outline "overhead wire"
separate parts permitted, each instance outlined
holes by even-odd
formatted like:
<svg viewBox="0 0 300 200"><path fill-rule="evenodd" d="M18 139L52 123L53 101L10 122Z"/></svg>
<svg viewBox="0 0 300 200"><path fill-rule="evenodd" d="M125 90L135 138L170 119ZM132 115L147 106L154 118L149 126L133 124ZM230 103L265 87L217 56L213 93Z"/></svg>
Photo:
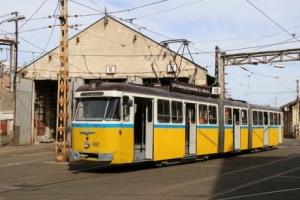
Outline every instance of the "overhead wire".
<svg viewBox="0 0 300 200"><path fill-rule="evenodd" d="M100 9L104 11L104 9L103 9L97 4L92 0L89 0Z"/></svg>
<svg viewBox="0 0 300 200"><path fill-rule="evenodd" d="M250 4L261 13L270 20L284 31L294 38L294 39L298 41L299 43L300 41L296 38L295 37L295 36L290 33L285 29L273 20L258 8L252 3L248 0L245 0Z"/></svg>
<svg viewBox="0 0 300 200"><path fill-rule="evenodd" d="M199 0L197 1L185 4L175 7L161 11L154 13L146 15L132 19L133 20L139 19L154 15L165 12L179 8L187 6L193 4L204 1L205 0Z"/></svg>
<svg viewBox="0 0 300 200"><path fill-rule="evenodd" d="M80 3L73 0L69 0L69 1L77 4L90 9L97 11L103 14L105 14L105 13L101 11L91 7L85 5Z"/></svg>
<svg viewBox="0 0 300 200"><path fill-rule="evenodd" d="M55 18L52 28L52 29L47 42L45 48L44 46L43 54L47 48L52 36L55 25L57 18ZM59 0L58 1L56 7L53 14L54 16L56 12L57 14L59 10L58 11L59 3L60 3Z"/></svg>
<svg viewBox="0 0 300 200"><path fill-rule="evenodd" d="M13 13L10 13L0 16L0 18L6 17L7 16L15 14Z"/></svg>
<svg viewBox="0 0 300 200"><path fill-rule="evenodd" d="M147 4L137 7L129 9L118 11L109 12L109 14L118 13L120 13L134 10L145 7L152 5L161 3L166 1L168 0L163 0L159 1Z"/></svg>
<svg viewBox="0 0 300 200"><path fill-rule="evenodd" d="M19 30L33 17L40 9L47 1L48 0L45 0L39 7L30 17L30 18L25 21L18 29Z"/></svg>

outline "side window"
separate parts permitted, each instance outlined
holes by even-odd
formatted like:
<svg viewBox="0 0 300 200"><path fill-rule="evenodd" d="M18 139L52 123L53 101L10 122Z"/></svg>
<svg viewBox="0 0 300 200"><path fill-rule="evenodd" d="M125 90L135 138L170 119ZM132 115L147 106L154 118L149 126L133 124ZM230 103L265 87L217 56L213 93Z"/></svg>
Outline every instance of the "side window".
<svg viewBox="0 0 300 200"><path fill-rule="evenodd" d="M182 103L183 102L180 102L172 101L172 123L182 123L183 121L183 114L182 109L183 111L182 106L183 108Z"/></svg>
<svg viewBox="0 0 300 200"><path fill-rule="evenodd" d="M257 111L253 111L253 125L258 125L259 123L259 119L258 112Z"/></svg>
<svg viewBox="0 0 300 200"><path fill-rule="evenodd" d="M263 115L261 111L258 112L259 120L259 125L263 125Z"/></svg>
<svg viewBox="0 0 300 200"><path fill-rule="evenodd" d="M232 109L227 107L225 107L225 124L228 125L232 125Z"/></svg>
<svg viewBox="0 0 300 200"><path fill-rule="evenodd" d="M272 112L269 113L270 125L274 125L274 116Z"/></svg>
<svg viewBox="0 0 300 200"><path fill-rule="evenodd" d="M283 116L279 113L278 115L279 125L283 125L281 123L281 116Z"/></svg>
<svg viewBox="0 0 300 200"><path fill-rule="evenodd" d="M209 109L209 124L217 124L217 110L216 106L211 106L210 104Z"/></svg>
<svg viewBox="0 0 300 200"><path fill-rule="evenodd" d="M207 105L199 104L199 113L198 111L199 115L199 124L206 124L208 123L207 116L208 116L207 111L208 113Z"/></svg>
<svg viewBox="0 0 300 200"><path fill-rule="evenodd" d="M247 125L248 123L248 121L247 110L243 110L241 111L242 117L242 125Z"/></svg>
<svg viewBox="0 0 300 200"><path fill-rule="evenodd" d="M123 99L123 120L125 121L129 121L130 119L130 111L129 98L128 96L124 96Z"/></svg>
<svg viewBox="0 0 300 200"><path fill-rule="evenodd" d="M276 113L274 113L274 125L278 125L278 114Z"/></svg>
<svg viewBox="0 0 300 200"><path fill-rule="evenodd" d="M170 102L166 100L157 100L157 119L159 123L169 123L170 121Z"/></svg>

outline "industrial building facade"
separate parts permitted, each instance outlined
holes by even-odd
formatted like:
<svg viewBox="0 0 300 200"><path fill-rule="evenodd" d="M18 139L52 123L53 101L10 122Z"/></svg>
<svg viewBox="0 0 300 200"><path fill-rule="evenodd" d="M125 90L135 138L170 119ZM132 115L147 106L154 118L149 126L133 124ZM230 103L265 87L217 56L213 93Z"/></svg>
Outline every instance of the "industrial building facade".
<svg viewBox="0 0 300 200"><path fill-rule="evenodd" d="M299 138L299 126L300 114L299 109L300 107L299 102L299 98L296 99L280 107L284 114L284 136L288 138Z"/></svg>
<svg viewBox="0 0 300 200"><path fill-rule="evenodd" d="M159 81L163 85L167 84L176 77L179 81L188 82L197 85L208 85L214 82L213 78L207 75L206 69L179 55L176 56L176 63L182 63L178 67L172 59L175 54L160 44L114 19L108 18L107 24L105 18L103 18L84 30L80 30L75 27L80 32L69 40L68 44L69 52L69 98L68 111L69 115L68 119L70 123L72 115L73 103L72 98L73 92L80 85L87 83L91 80L99 80L111 82L123 82L139 84L151 87L157 85ZM55 136L57 108L57 85L58 69L60 65L59 54L59 48L55 48L35 61L18 71L16 119L16 133L15 142L19 145L30 145L37 141L47 139Z"/></svg>

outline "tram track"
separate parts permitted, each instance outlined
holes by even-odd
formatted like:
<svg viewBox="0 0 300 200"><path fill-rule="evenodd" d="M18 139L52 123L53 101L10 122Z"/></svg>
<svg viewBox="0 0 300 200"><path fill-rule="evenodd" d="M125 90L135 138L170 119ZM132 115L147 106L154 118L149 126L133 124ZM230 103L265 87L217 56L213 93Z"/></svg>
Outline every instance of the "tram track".
<svg viewBox="0 0 300 200"><path fill-rule="evenodd" d="M2 185L5 190L5 186L11 186L16 188L0 191L0 193L13 191L18 190L32 190L48 186L54 185L58 185L76 181L86 180L94 178L98 178L100 176L95 176L95 174L89 175L86 173L81 177L68 176L63 181L58 177L68 174L77 174L83 172L90 172L100 170L109 170L106 172L100 174L107 174L106 178L107 177L120 177L121 174L117 173L110 173L113 172L122 172L126 173L122 175L122 178L128 176L136 171L135 169L127 170L122 171L122 166L113 166L105 165L103 166L97 166L80 168L80 169L66 171L58 173L50 173L41 175L33 176L10 180L4 181L0 181L0 189ZM148 191L139 193L132 195L124 195L117 200L126 199L130 199L139 198L143 196L152 195L160 195L167 192L167 191L177 189L188 186L201 183L201 182L217 180L219 178L223 176L227 176L265 166L294 159L299 157L300 155L296 155L280 159L265 163L249 167L228 172L220 174L202 178L200 178L182 183L171 185L161 188L155 189ZM217 197L235 190L243 188L263 181L271 179L275 177L280 176L293 171L300 169L300 166L283 172L277 173L273 175L261 178L248 183L242 185L238 187L231 188L215 194L211 196L207 197L207 199L211 199ZM45 183L28 185L19 185L15 183L23 181L28 181L36 179L42 179L46 177L54 177L60 180Z"/></svg>
<svg viewBox="0 0 300 200"><path fill-rule="evenodd" d="M137 194L119 198L116 200L121 200L138 198L142 196L149 195L159 195L170 190L178 189L184 187L201 183L202 182L208 181L215 180L223 176L232 175L236 173L242 172L245 171L250 170L268 165L281 162L300 157L300 155L297 155L286 158L277 160L262 164L246 168L233 171L225 173L207 177L203 178L201 178L190 181L184 183L176 184L169 186ZM255 181L251 182L253 184L266 180L273 178L271 177L276 177L290 172L295 170L300 169L300 167L298 167L271 176L265 177ZM232 188L230 189L205 198L207 199L211 199L234 190L236 188ZM243 187L250 185L250 183L246 184L244 184ZM236 187L237 190L240 187L242 188L242 186Z"/></svg>

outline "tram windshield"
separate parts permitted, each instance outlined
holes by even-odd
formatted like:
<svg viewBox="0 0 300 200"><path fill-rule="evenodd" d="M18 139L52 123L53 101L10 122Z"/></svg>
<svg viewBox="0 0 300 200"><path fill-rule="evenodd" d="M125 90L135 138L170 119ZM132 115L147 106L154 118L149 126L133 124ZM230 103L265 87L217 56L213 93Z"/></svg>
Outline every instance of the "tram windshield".
<svg viewBox="0 0 300 200"><path fill-rule="evenodd" d="M78 121L96 121L94 120L101 121L103 120L108 121L119 121L120 119L120 98L110 97L104 97L100 98L96 97L98 98L87 98L77 99L76 101L75 116L75 120Z"/></svg>

